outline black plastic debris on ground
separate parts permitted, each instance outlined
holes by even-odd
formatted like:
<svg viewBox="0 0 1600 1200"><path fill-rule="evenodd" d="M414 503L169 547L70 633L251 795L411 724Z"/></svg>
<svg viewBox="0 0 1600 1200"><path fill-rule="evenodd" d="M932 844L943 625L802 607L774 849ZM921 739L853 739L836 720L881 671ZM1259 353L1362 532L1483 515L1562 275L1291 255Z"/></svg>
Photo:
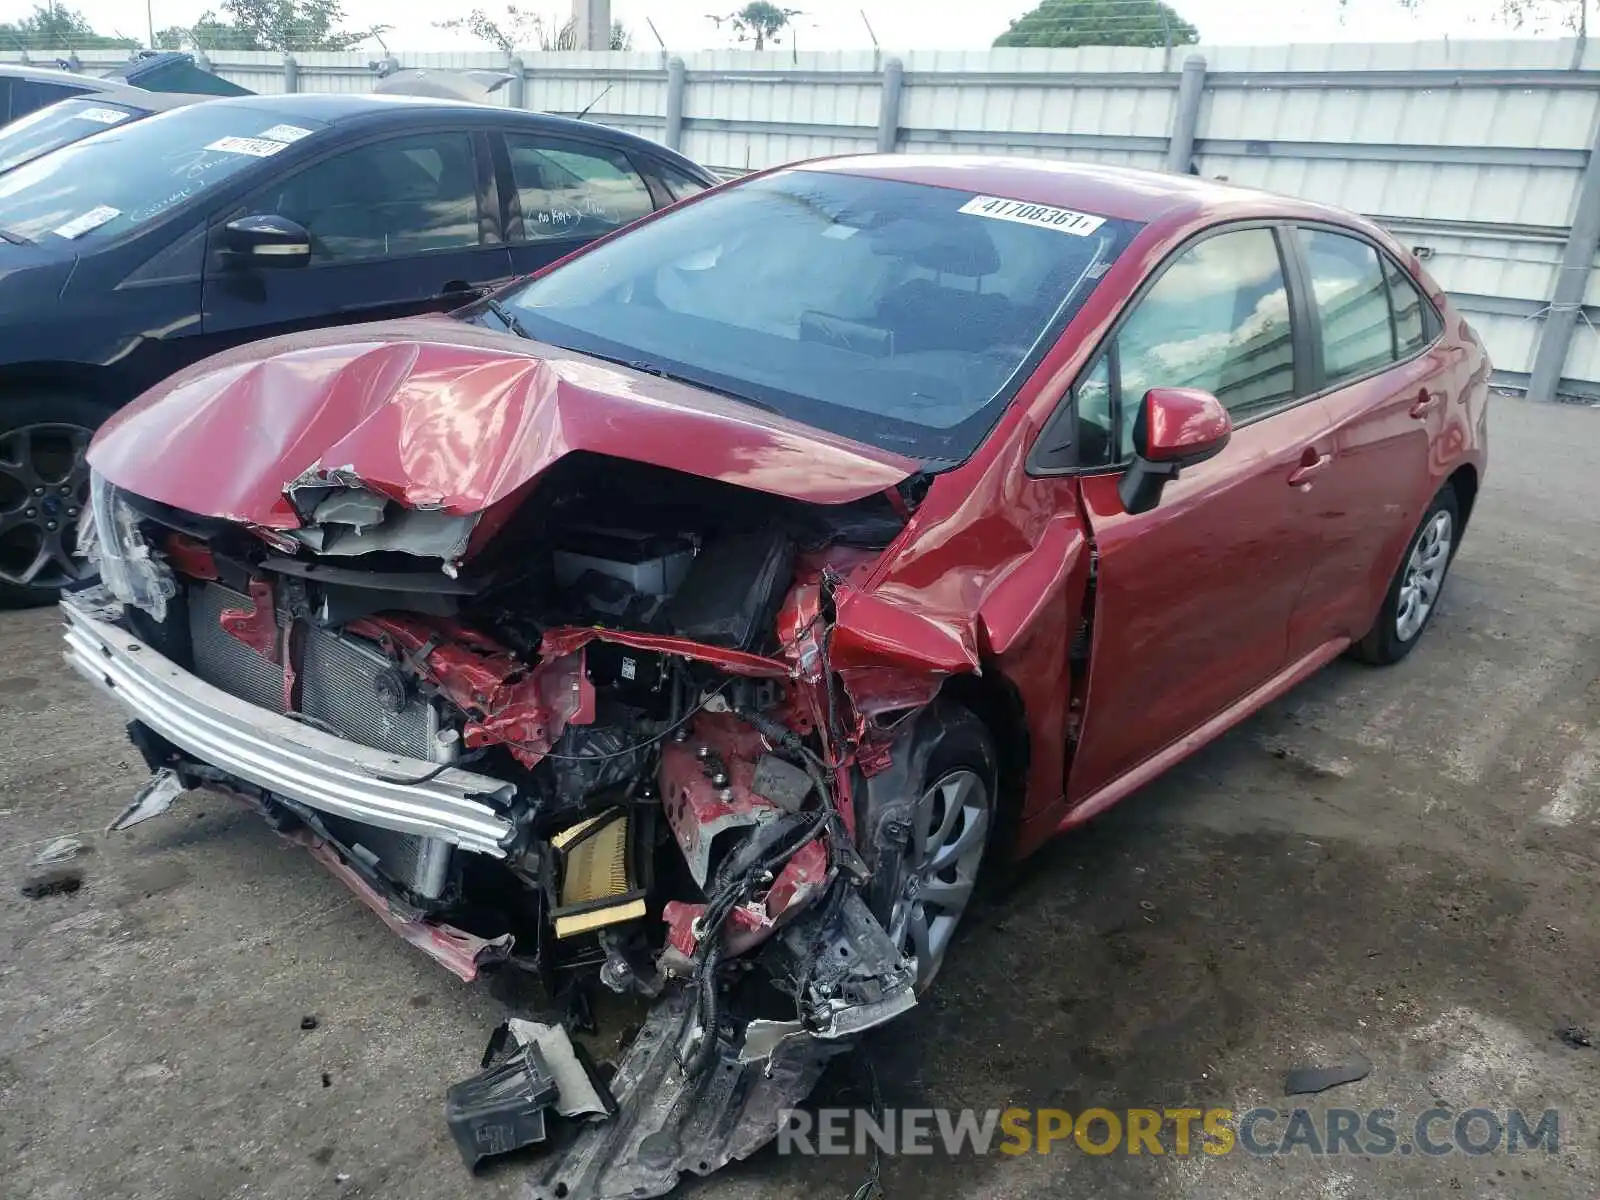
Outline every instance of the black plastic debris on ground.
<svg viewBox="0 0 1600 1200"><path fill-rule="evenodd" d="M55 895L69 895L77 892L83 884L83 873L80 868L69 866L59 866L34 872L26 877L20 889L23 896L32 900Z"/></svg>
<svg viewBox="0 0 1600 1200"><path fill-rule="evenodd" d="M556 1082L535 1044L521 1045L507 1057L474 1076L448 1088L444 1113L454 1140L469 1170L488 1157L501 1155L545 1140L548 1108L557 1100Z"/></svg>
<svg viewBox="0 0 1600 1200"><path fill-rule="evenodd" d="M1558 1028L1555 1032L1555 1036L1565 1044L1574 1048L1590 1048L1593 1044L1592 1035L1586 1027L1570 1025Z"/></svg>
<svg viewBox="0 0 1600 1200"><path fill-rule="evenodd" d="M1316 1094L1334 1087L1362 1080L1370 1074L1371 1064L1365 1058L1358 1056L1349 1063L1328 1067L1306 1067L1291 1069L1286 1075L1284 1089L1285 1095Z"/></svg>
<svg viewBox="0 0 1600 1200"><path fill-rule="evenodd" d="M317 1017L313 1015L304 1015L300 1021L300 1029L303 1031L310 1031L315 1030L318 1026L319 1022Z"/></svg>

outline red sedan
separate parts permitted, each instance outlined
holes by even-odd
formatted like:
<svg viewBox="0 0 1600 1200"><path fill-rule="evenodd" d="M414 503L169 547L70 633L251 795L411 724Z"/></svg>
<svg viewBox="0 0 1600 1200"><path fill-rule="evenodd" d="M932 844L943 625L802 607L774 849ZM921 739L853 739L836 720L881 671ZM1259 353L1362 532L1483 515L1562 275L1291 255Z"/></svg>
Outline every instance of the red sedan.
<svg viewBox="0 0 1600 1200"><path fill-rule="evenodd" d="M814 162L742 179L670 208L455 316L341 328L251 344L183 371L113 418L95 442L92 545L105 585L67 597L69 658L132 709L134 736L157 775L122 820L157 812L185 785L240 794L309 847L412 941L466 977L496 958L539 968L553 989L583 975L652 997L693 1083L710 1064L834 1044L907 1009L940 967L981 869L1092 817L1344 652L1388 664L1409 654L1430 621L1484 473L1488 359L1477 337L1408 251L1367 221L1321 206L1175 177L1085 165L895 156ZM564 1194L602 1193L615 1148L568 1166ZM615 1186L634 1194L738 1152L724 1149ZM620 1077L641 1089L668 1086L641 1057ZM759 962L769 989L741 986L740 958Z"/></svg>

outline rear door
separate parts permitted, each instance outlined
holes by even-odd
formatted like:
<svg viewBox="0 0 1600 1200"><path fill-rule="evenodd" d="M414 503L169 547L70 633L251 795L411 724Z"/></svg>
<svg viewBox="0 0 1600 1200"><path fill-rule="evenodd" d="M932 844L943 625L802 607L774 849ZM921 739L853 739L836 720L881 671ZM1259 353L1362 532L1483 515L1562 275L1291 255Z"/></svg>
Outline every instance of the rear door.
<svg viewBox="0 0 1600 1200"><path fill-rule="evenodd" d="M205 286L204 333L220 345L316 326L394 318L460 307L511 275L510 257L500 235L488 135L461 128L441 128L382 137L339 148L274 181L214 222ZM223 265L218 254L221 225L241 215L279 214L303 225L311 234L311 263L299 268L243 269Z"/></svg>
<svg viewBox="0 0 1600 1200"><path fill-rule="evenodd" d="M1071 769L1068 794L1081 801L1220 714L1285 669L1289 622L1316 552L1307 493L1298 482L1304 466L1330 454L1329 420L1321 404L1303 399L1311 390L1303 350L1305 314L1292 298L1280 243L1288 230L1267 224L1222 229L1189 243L1166 262L1133 303L1097 363L1077 385L1080 455L1105 467L1080 479L1080 489L1097 552L1097 577L1084 725ZM1129 515L1116 488L1131 453L1131 425L1146 390L1158 386L1198 387L1216 395L1229 410L1236 430L1221 455L1184 471L1150 512Z"/></svg>
<svg viewBox="0 0 1600 1200"><path fill-rule="evenodd" d="M1349 230L1303 225L1295 230L1294 245L1312 307L1314 335L1309 339L1315 377L1332 422L1334 459L1310 495L1319 548L1292 623L1292 639L1305 646L1338 637L1358 639L1371 627L1397 562L1431 495L1430 446L1443 428L1451 380L1450 352L1436 346L1443 325L1429 301L1384 250Z"/></svg>
<svg viewBox="0 0 1600 1200"><path fill-rule="evenodd" d="M505 131L502 136L506 154L500 181L509 251L516 274L531 273L600 237L651 213L655 206L649 187L628 154L603 142L552 136L536 131Z"/></svg>

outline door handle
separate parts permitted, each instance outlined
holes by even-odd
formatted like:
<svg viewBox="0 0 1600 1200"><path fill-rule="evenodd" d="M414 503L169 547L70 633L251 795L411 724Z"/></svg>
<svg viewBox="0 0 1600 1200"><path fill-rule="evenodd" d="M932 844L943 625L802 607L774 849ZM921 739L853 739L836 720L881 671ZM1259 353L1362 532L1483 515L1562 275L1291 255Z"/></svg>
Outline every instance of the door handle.
<svg viewBox="0 0 1600 1200"><path fill-rule="evenodd" d="M1424 419L1434 410L1442 396L1424 389L1410 408L1409 415L1415 419Z"/></svg>
<svg viewBox="0 0 1600 1200"><path fill-rule="evenodd" d="M1333 456L1328 453L1320 453L1313 448L1307 448L1302 457L1301 464L1288 476L1287 483L1291 486L1306 486L1312 478L1332 464Z"/></svg>

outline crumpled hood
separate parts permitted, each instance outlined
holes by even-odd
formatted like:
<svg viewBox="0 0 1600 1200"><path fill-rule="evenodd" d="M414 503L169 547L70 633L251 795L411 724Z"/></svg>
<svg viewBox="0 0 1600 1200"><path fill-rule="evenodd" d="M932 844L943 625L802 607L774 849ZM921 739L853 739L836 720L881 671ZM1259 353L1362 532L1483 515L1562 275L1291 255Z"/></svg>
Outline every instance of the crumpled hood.
<svg viewBox="0 0 1600 1200"><path fill-rule="evenodd" d="M711 393L463 322L435 317L315 331L254 343L198 363L146 393L104 425L88 456L95 469L121 488L188 512L284 530L302 524L284 489L312 474L337 472L409 507L469 515L492 507L574 450L612 455L813 503L845 503L891 487L918 469L916 461L853 442Z"/></svg>

